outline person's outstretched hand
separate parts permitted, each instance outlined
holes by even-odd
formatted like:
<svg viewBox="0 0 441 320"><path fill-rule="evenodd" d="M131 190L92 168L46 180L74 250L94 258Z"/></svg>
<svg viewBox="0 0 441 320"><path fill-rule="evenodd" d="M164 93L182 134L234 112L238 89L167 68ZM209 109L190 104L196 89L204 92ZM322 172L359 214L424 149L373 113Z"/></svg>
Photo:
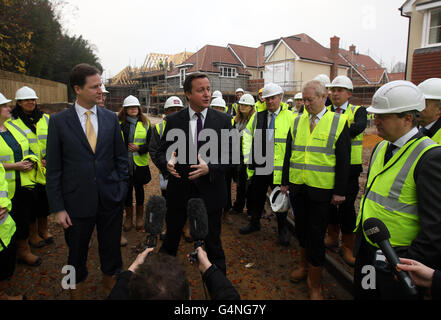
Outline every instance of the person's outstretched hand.
<svg viewBox="0 0 441 320"><path fill-rule="evenodd" d="M135 272L136 268L140 265L143 264L148 254L154 250L154 248L146 248L142 253L138 254L137 258L135 260L132 264L128 269L129 270L133 272Z"/></svg>
<svg viewBox="0 0 441 320"><path fill-rule="evenodd" d="M401 270L407 271L416 285L421 287L430 288L432 284L433 274L434 274L434 270L417 261L410 259L400 258L400 264L397 264L397 268Z"/></svg>

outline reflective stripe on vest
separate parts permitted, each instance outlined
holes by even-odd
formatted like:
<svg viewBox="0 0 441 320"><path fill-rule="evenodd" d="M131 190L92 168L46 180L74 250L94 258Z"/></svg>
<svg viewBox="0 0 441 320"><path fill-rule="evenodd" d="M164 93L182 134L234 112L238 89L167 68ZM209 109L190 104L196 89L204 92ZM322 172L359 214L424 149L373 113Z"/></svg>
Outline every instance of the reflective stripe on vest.
<svg viewBox="0 0 441 320"><path fill-rule="evenodd" d="M149 127L149 122L145 127L141 121L138 121L135 130L134 140L134 144L138 145L139 146L145 144L146 144L147 135ZM133 155L133 159L136 165L139 166L147 166L149 162L149 156L148 152L144 154L139 154L139 152L134 152Z"/></svg>
<svg viewBox="0 0 441 320"><path fill-rule="evenodd" d="M391 237L390 241L393 246L409 246L419 231L418 202L414 177L414 170L420 157L428 150L439 145L426 137L418 139L410 141L404 146L384 165L384 157L387 147L388 141L383 141L378 145L372 157L371 164L369 169L367 185L361 203L360 211L357 221L357 228L363 225L364 221L371 217L375 217L383 221L386 225L391 233ZM366 236L367 241L372 244Z"/></svg>

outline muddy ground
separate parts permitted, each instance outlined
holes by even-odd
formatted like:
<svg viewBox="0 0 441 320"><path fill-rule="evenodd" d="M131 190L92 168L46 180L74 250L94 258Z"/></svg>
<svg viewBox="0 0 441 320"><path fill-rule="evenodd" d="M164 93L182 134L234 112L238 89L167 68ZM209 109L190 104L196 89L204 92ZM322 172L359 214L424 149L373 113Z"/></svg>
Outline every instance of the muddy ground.
<svg viewBox="0 0 441 320"><path fill-rule="evenodd" d="M226 256L227 268L227 276L236 288L243 299L258 300L299 300L308 299L307 285L305 281L294 283L290 282L289 275L298 262L298 243L293 237L289 247L281 247L277 240L277 226L276 217L270 213L262 221L262 230L247 236L239 234L239 228L247 224L248 220L246 214L232 216L234 223L230 225L223 222L222 227L222 241ZM54 223L51 215L50 220L50 230L55 238L55 243L39 249L32 249L34 253L42 257L43 263L37 267L31 267L18 263L14 275L10 281L11 288L7 291L12 294L25 294L29 300L60 300L69 299L69 293L60 286L64 275L61 270L67 262L67 251L62 228ZM89 277L86 281L86 298L92 300L100 300L105 298L101 285L101 275L96 236L89 253L88 260ZM204 300L205 296L199 271L187 262L186 255L193 250L193 244L186 242L182 237L178 257L186 267L191 289L191 298ZM124 233L128 241L128 245L122 248L122 253L124 268L128 267L138 254L140 247L145 239L145 233L133 230ZM332 276L325 271L323 276L324 294L325 299L334 300L353 299L336 281ZM160 195L158 171L151 162L152 181L145 188L145 202L152 195ZM374 133L373 129L368 129L364 142L364 166L366 167L372 148L379 139ZM362 189L365 182L365 172L359 181ZM340 261L344 264L337 253L330 253ZM235 194L235 184L232 193L234 200ZM351 273L351 267L344 266ZM154 122L158 122L159 118L154 118Z"/></svg>

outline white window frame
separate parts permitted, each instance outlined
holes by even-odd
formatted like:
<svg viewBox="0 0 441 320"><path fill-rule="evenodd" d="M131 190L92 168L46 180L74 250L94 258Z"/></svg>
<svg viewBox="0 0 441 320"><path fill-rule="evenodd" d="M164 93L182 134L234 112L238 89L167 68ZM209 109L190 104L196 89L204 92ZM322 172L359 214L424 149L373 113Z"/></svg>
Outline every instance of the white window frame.
<svg viewBox="0 0 441 320"><path fill-rule="evenodd" d="M237 78L238 74L237 72L237 68L233 67L229 67L221 66L220 69L220 77L227 78Z"/></svg>
<svg viewBox="0 0 441 320"><path fill-rule="evenodd" d="M180 88L183 88L183 85L185 81L186 75L186 68L181 68L179 71L179 78Z"/></svg>
<svg viewBox="0 0 441 320"><path fill-rule="evenodd" d="M441 10L441 7L438 7L434 8L430 9L432 10L428 10L424 13L423 22L423 27L422 42L421 47L425 48L428 47L434 47L441 46L441 42L433 43L434 44L429 44L430 32L431 16L432 12Z"/></svg>

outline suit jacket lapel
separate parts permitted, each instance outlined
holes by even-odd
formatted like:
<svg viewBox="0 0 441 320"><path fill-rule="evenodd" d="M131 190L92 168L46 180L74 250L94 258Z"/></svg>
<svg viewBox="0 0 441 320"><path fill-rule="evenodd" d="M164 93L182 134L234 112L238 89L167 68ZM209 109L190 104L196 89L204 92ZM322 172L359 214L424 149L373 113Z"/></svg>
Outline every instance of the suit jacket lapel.
<svg viewBox="0 0 441 320"><path fill-rule="evenodd" d="M70 119L66 123L72 128L72 132L76 135L82 144L91 152L92 152L92 150L88 141L85 133L81 125L80 120L77 113L75 108L75 104L73 104L68 113Z"/></svg>
<svg viewBox="0 0 441 320"><path fill-rule="evenodd" d="M105 137L105 133L104 135L106 121L103 119L105 115L101 108L97 106L97 112L98 132L97 141L95 153L96 155L101 147L102 142L103 144L103 140Z"/></svg>

